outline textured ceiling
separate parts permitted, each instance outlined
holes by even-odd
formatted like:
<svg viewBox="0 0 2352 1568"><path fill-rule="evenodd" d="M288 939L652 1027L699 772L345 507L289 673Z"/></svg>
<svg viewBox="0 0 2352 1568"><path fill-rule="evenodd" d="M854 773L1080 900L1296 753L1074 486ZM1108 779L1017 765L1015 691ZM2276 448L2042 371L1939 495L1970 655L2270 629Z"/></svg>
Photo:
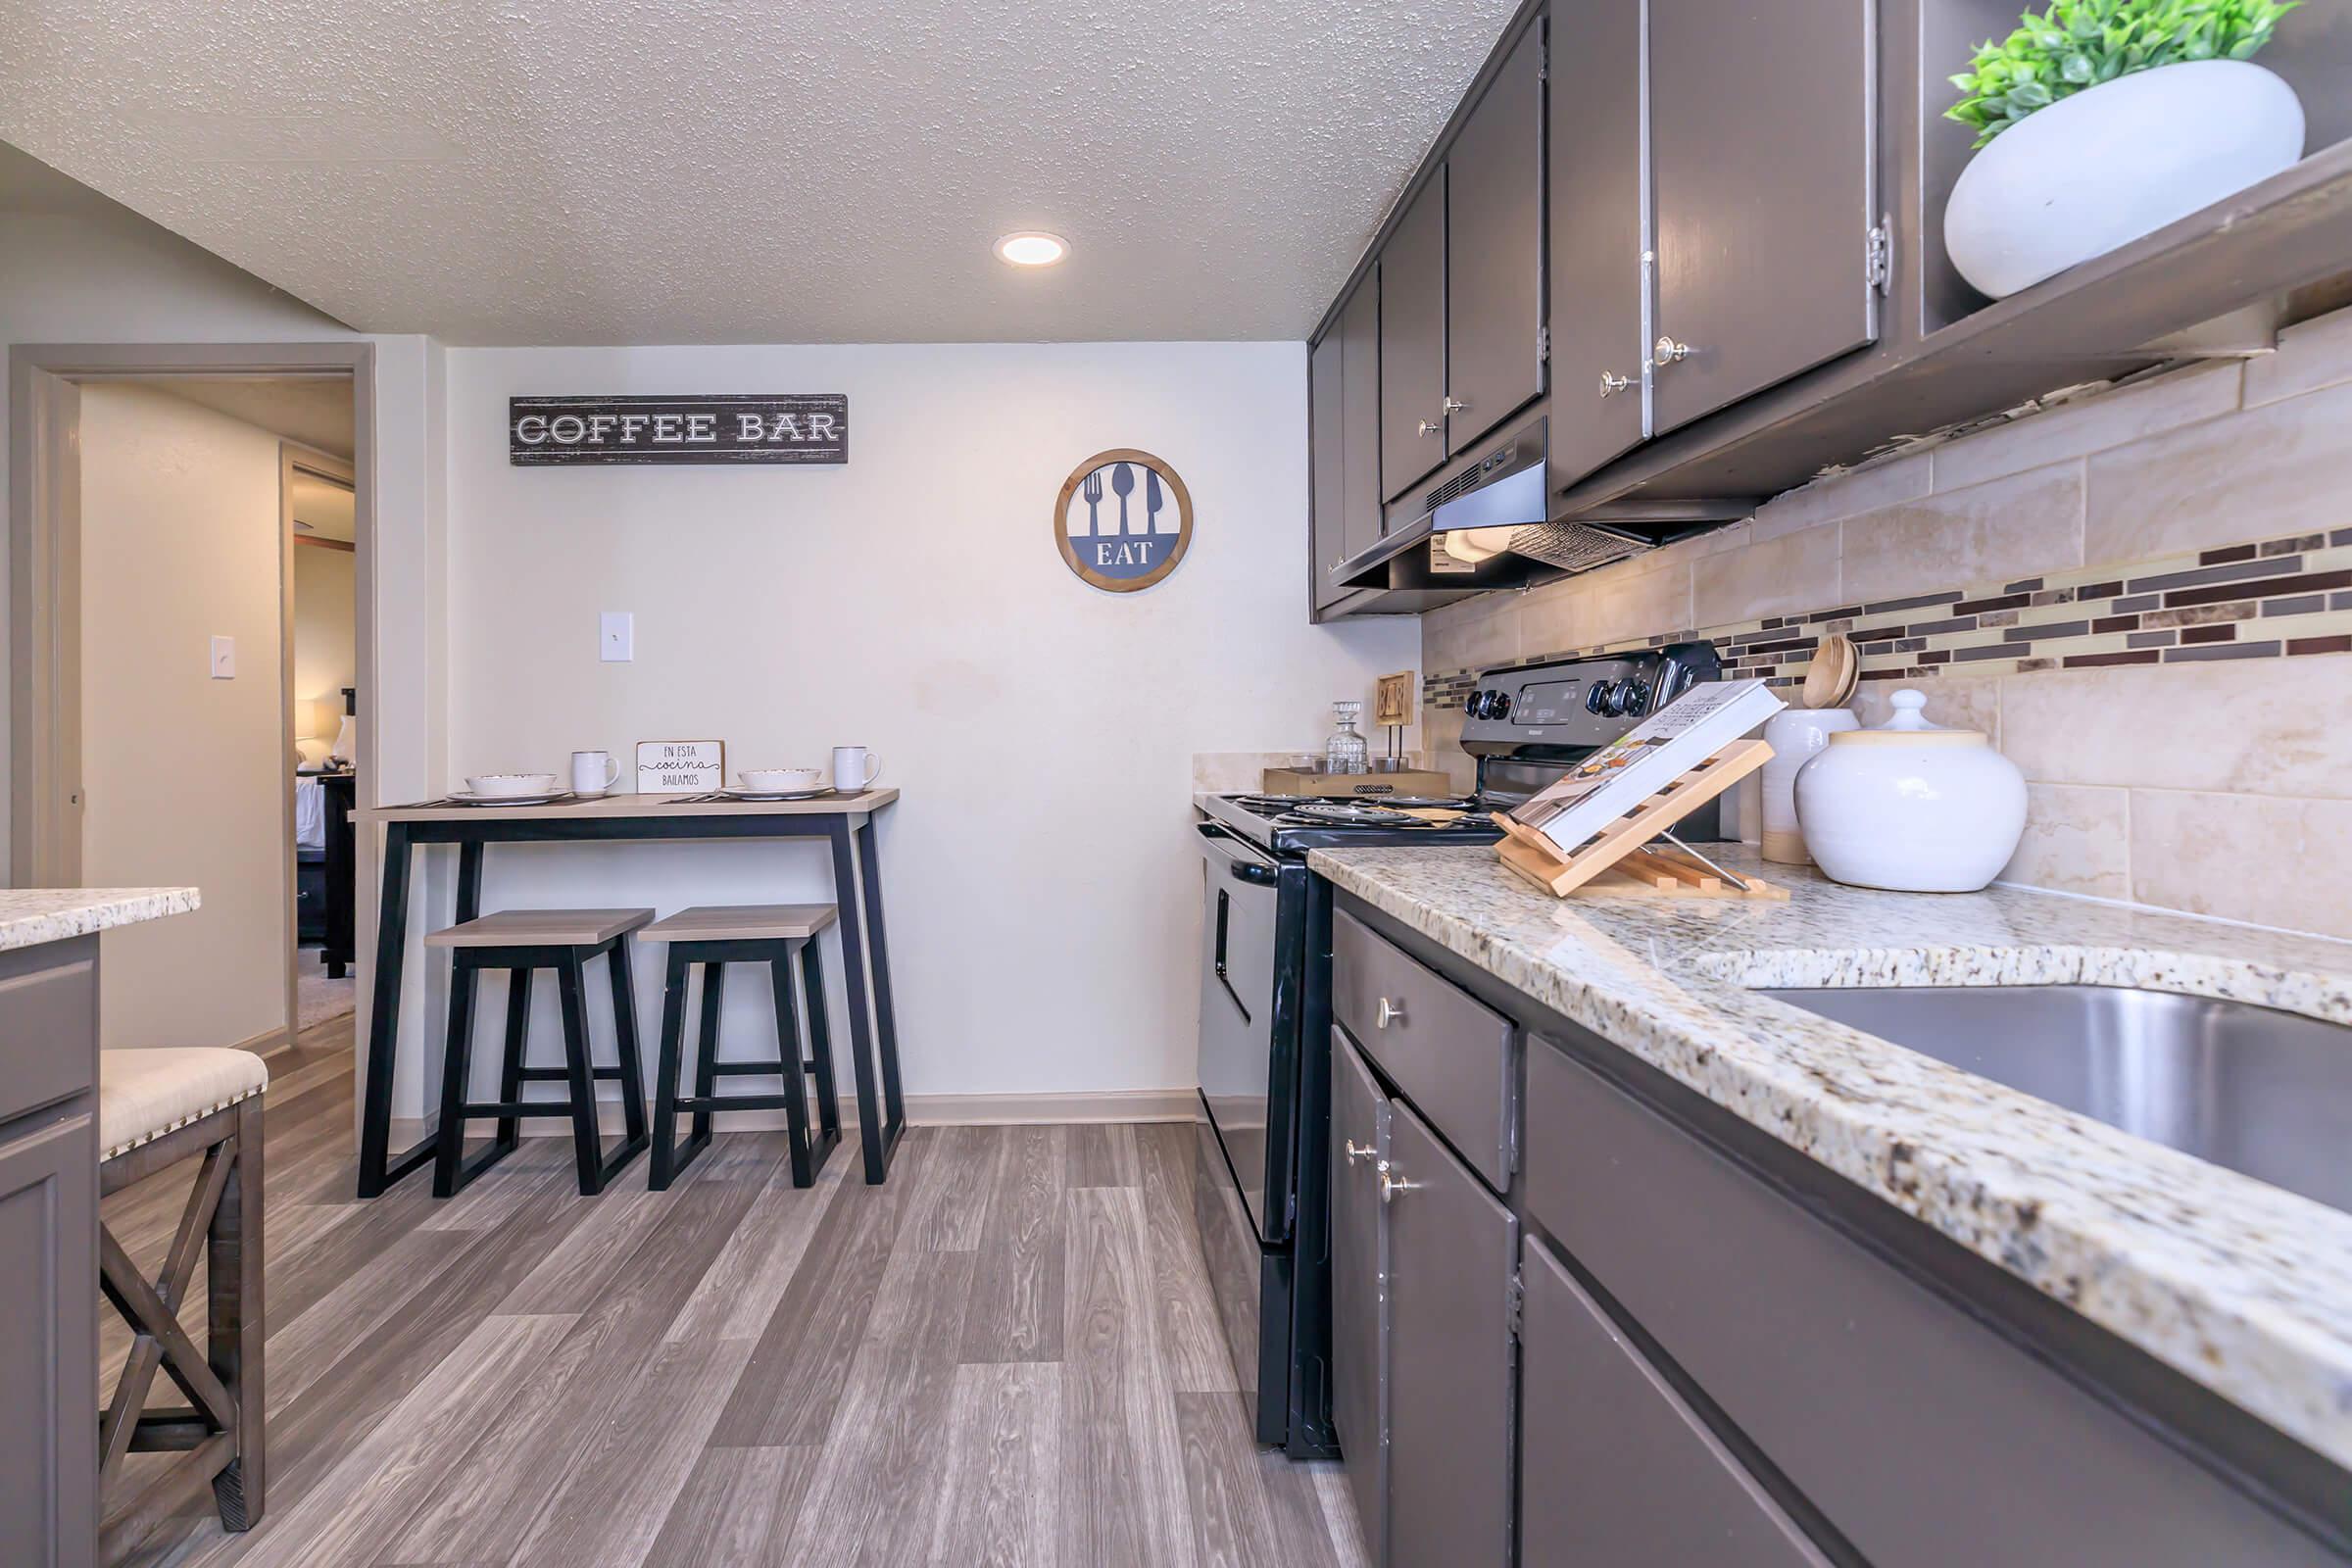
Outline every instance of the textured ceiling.
<svg viewBox="0 0 2352 1568"><path fill-rule="evenodd" d="M1298 338L1311 326L1516 8L1513 0L1125 0L1084 7L1030 0L811 0L788 5L691 0L8 0L0 6L0 137L363 330L428 332L457 343L536 343ZM1018 273L993 259L995 237L1024 227L1066 234L1074 252L1060 268Z"/></svg>

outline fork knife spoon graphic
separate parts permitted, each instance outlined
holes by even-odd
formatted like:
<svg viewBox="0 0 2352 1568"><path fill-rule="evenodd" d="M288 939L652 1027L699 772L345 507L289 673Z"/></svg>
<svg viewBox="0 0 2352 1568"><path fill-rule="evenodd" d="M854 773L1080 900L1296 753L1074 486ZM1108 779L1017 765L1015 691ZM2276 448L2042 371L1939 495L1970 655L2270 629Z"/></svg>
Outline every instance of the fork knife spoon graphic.
<svg viewBox="0 0 2352 1568"><path fill-rule="evenodd" d="M1099 506L1103 494L1103 482L1099 469L1088 472L1082 483L1082 493L1089 510L1089 536L1100 536Z"/></svg>
<svg viewBox="0 0 2352 1568"><path fill-rule="evenodd" d="M1119 534L1125 537L1130 531L1128 506L1128 498L1135 488L1134 475L1129 465L1124 462L1114 465L1110 486L1119 501L1120 518Z"/></svg>

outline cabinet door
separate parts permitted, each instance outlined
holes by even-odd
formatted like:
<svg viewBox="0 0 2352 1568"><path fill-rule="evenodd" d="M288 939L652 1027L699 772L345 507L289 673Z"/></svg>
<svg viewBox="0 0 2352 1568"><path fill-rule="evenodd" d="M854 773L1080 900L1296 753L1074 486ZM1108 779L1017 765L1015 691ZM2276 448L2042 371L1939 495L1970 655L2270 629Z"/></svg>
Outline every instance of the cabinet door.
<svg viewBox="0 0 2352 1568"><path fill-rule="evenodd" d="M1343 467L1342 480L1343 539L1346 555L1351 558L1373 548L1383 536L1383 494L1381 490L1381 273L1377 265L1363 279L1344 309L1336 328L1345 345L1342 372Z"/></svg>
<svg viewBox="0 0 2352 1568"><path fill-rule="evenodd" d="M1382 499L1395 499L1446 460L1444 400L1446 395L1446 173L1442 167L1409 205L1381 253L1382 279L1379 316Z"/></svg>
<svg viewBox="0 0 2352 1568"><path fill-rule="evenodd" d="M1341 1031L1333 1030L1331 1297L1333 1329L1333 1418L1370 1562L1381 1563L1385 1557L1387 1445L1384 1401L1386 1374L1383 1342L1386 1280L1377 1163L1386 1156L1390 1106L1368 1068Z"/></svg>
<svg viewBox="0 0 2352 1568"><path fill-rule="evenodd" d="M0 1322L9 1326L0 1347L0 1562L31 1568L88 1568L94 1555L96 1529L96 1129L90 1112L79 1110L26 1132L0 1131Z"/></svg>
<svg viewBox="0 0 2352 1568"><path fill-rule="evenodd" d="M1448 450L1461 453L1544 390L1540 338L1544 316L1543 230L1544 28L1540 18L1516 45L1467 120L1447 158L1446 416Z"/></svg>
<svg viewBox="0 0 2352 1568"><path fill-rule="evenodd" d="M1389 1367L1388 1560L1392 1568L1439 1568L1507 1562L1511 1522L1511 1350L1507 1304L1516 1250L1516 1220L1403 1103L1392 1103L1388 1155Z"/></svg>
<svg viewBox="0 0 2352 1568"><path fill-rule="evenodd" d="M1344 497L1345 430L1343 422L1343 339L1337 325L1311 349L1309 363L1309 407L1312 605L1318 610L1342 596L1334 568L1344 557Z"/></svg>
<svg viewBox="0 0 2352 1568"><path fill-rule="evenodd" d="M1657 264L1657 335L1689 350L1661 353L1654 379L1653 423L1661 433L1875 339L1877 299L1869 276L1868 232L1873 222L1876 0L1650 0L1649 13L1650 126Z"/></svg>
<svg viewBox="0 0 2352 1568"><path fill-rule="evenodd" d="M1575 15L1573 44L1560 50L1549 71L1549 326L1552 402L1549 428L1549 480L1553 495L1642 441L1645 359L1641 62L1641 0L1588 0Z"/></svg>
<svg viewBox="0 0 2352 1568"><path fill-rule="evenodd" d="M1654 1564L1702 1563L1729 1568L1818 1568L1825 1560L1543 1247L1530 1238L1522 1250L1520 1568L1579 1568L1597 1563Z"/></svg>

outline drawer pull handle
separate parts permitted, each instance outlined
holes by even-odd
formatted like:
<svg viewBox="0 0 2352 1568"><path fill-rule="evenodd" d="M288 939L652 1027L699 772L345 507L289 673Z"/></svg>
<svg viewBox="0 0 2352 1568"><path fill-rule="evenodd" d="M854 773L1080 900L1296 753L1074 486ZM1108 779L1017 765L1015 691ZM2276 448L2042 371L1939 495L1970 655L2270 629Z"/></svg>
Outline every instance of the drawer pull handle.
<svg viewBox="0 0 2352 1568"><path fill-rule="evenodd" d="M1344 1145L1345 1153L1351 1164L1374 1155L1376 1152L1376 1148L1357 1145L1350 1140L1345 1140Z"/></svg>
<svg viewBox="0 0 2352 1568"><path fill-rule="evenodd" d="M1400 1003L1394 1003L1386 997L1378 999L1376 1009L1375 1022L1377 1028L1386 1029L1393 1023L1401 1025L1405 1020L1405 1010Z"/></svg>
<svg viewBox="0 0 2352 1568"><path fill-rule="evenodd" d="M1395 1174L1394 1169L1388 1162L1382 1161L1377 1168L1381 1200L1384 1203L1394 1201L1396 1195L1421 1189L1425 1184L1413 1183Z"/></svg>

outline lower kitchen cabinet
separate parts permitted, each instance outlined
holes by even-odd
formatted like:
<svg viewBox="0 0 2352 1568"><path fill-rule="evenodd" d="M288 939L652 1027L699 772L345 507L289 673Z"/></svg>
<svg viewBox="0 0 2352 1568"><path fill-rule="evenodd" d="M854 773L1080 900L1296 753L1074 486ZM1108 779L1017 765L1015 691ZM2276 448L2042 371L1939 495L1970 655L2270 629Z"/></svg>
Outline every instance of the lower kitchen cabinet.
<svg viewBox="0 0 2352 1568"><path fill-rule="evenodd" d="M1385 1357L1388 1389L1387 1559L1393 1568L1505 1562L1510 1543L1512 1355L1509 1309L1518 1226L1515 1218L1407 1107L1393 1102L1389 1114L1388 1165L1380 1181L1389 1257Z"/></svg>
<svg viewBox="0 0 2352 1568"><path fill-rule="evenodd" d="M1389 1103L1369 1069L1344 1036L1334 1030L1331 1207L1333 1422L1347 1458L1346 1471L1370 1561L1385 1561L1387 1446L1384 1333L1386 1277L1378 1179L1387 1152Z"/></svg>
<svg viewBox="0 0 2352 1568"><path fill-rule="evenodd" d="M1518 1512L1521 1568L1589 1568L1594 1564L1708 1564L1728 1568L1824 1568L1827 1563L1545 1248L1531 1237L1523 1246L1520 1348L1520 1454L1523 1476Z"/></svg>

